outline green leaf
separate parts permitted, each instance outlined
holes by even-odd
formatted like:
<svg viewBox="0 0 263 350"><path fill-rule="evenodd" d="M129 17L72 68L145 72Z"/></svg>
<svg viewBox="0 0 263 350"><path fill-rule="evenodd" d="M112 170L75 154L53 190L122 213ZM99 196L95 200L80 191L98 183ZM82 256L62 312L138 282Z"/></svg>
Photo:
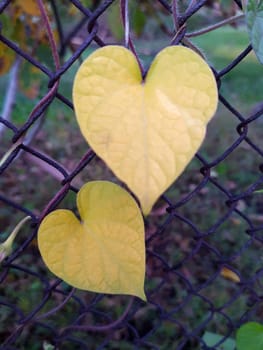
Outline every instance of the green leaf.
<svg viewBox="0 0 263 350"><path fill-rule="evenodd" d="M260 324L256 322L249 322L241 326L237 333L237 350L262 350L263 348L263 325Z"/></svg>
<svg viewBox="0 0 263 350"><path fill-rule="evenodd" d="M245 6L245 11L247 26L252 46L259 61L263 64L263 0L247 0Z"/></svg>
<svg viewBox="0 0 263 350"><path fill-rule="evenodd" d="M215 333L209 332L205 332L202 339L203 339L207 346L212 347L214 346L223 339L223 336L220 335ZM227 338L222 344L217 347L217 350L235 350L235 340L231 338Z"/></svg>

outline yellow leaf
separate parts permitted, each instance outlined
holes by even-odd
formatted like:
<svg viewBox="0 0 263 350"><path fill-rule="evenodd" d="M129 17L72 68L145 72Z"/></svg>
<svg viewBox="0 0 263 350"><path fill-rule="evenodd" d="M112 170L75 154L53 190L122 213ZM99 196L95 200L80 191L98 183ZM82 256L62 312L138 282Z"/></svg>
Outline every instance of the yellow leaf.
<svg viewBox="0 0 263 350"><path fill-rule="evenodd" d="M72 286L82 289L102 293L135 295L144 300L146 299L144 292L145 260L144 223L139 207L129 193L115 184L105 181L96 181L85 184L80 190L77 197L77 205L81 219L81 223L71 211L62 209L51 212L41 223L38 233L38 242L40 251L44 261L52 272Z"/></svg>
<svg viewBox="0 0 263 350"><path fill-rule="evenodd" d="M107 46L97 50L87 58L81 66L76 75L73 88L73 100L77 119L82 133L92 148L107 164L118 177L128 185L140 201L144 214L148 214L156 200L174 181L182 172L200 146L204 138L207 124L216 110L218 98L216 82L212 72L207 64L198 54L187 48L180 46L167 47L158 54L154 60L144 82L135 56L124 47L116 46Z"/></svg>
<svg viewBox="0 0 263 350"><path fill-rule="evenodd" d="M226 267L223 267L220 272L220 275L225 278L231 280L231 281L236 283L240 283L240 278L238 274L232 270Z"/></svg>

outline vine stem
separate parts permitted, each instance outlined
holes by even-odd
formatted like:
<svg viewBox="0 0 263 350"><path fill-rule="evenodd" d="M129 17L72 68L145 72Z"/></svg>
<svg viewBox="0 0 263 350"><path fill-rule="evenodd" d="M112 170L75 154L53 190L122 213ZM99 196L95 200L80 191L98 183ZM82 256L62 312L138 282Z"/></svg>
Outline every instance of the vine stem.
<svg viewBox="0 0 263 350"><path fill-rule="evenodd" d="M209 32L221 27L225 25L230 24L234 22L243 18L244 18L245 15L243 14L239 14L226 19L217 23L202 29L186 34L186 37L191 38L191 37L195 37Z"/></svg>
<svg viewBox="0 0 263 350"><path fill-rule="evenodd" d="M177 0L173 0L172 3L172 12L174 24L175 30L176 33L178 31L180 27L178 17L179 17L179 13L177 5Z"/></svg>
<svg viewBox="0 0 263 350"><path fill-rule="evenodd" d="M23 143L24 138L23 134L16 142L12 144L12 145L2 157L0 160L0 168L2 168L3 167L5 163L15 150Z"/></svg>
<svg viewBox="0 0 263 350"><path fill-rule="evenodd" d="M129 11L129 0L120 0L120 9L122 21L124 27L125 39L125 47L130 49L136 58L137 61L141 71L142 76L144 76L144 70L142 65L140 61L134 45L131 38L130 33Z"/></svg>
<svg viewBox="0 0 263 350"><path fill-rule="evenodd" d="M59 57L56 43L52 30L48 16L44 5L42 0L37 0L38 6L41 13L41 17L45 25L47 31L48 37L50 44L51 49L56 69L59 69L60 67L60 61Z"/></svg>
<svg viewBox="0 0 263 350"><path fill-rule="evenodd" d="M125 40L125 47L128 48L129 46L130 32L129 15L129 0L122 0L120 1L120 5L122 20L124 28Z"/></svg>
<svg viewBox="0 0 263 350"><path fill-rule="evenodd" d="M24 224L28 221L32 219L31 216L26 216L19 222L11 233L8 237L4 242L0 244L0 263L7 257L12 253L12 249L13 243L17 235Z"/></svg>
<svg viewBox="0 0 263 350"><path fill-rule="evenodd" d="M23 218L16 226L12 232L4 243L6 244L10 244L15 238L22 227L26 222L32 219L31 216L27 216Z"/></svg>
<svg viewBox="0 0 263 350"><path fill-rule="evenodd" d="M119 326L127 316L130 311L132 306L135 299L135 297L131 297L131 298L125 310L121 316L116 320L106 325L101 326L81 325L75 325L66 327L61 329L60 334L61 334L67 331L81 331L100 332L106 332L111 330Z"/></svg>
<svg viewBox="0 0 263 350"><path fill-rule="evenodd" d="M76 290L77 289L73 288L72 289L70 292L62 302L56 307L43 314L40 315L35 318L34 321L38 322L40 320L48 317L51 316L60 310L71 298Z"/></svg>

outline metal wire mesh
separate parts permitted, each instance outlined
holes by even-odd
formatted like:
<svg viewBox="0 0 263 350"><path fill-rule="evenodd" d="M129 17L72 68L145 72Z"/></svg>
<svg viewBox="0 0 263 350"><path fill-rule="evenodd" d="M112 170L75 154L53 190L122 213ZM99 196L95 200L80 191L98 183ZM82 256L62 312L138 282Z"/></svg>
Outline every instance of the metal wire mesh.
<svg viewBox="0 0 263 350"><path fill-rule="evenodd" d="M211 349L221 349L226 339L233 338L238 327L248 320L256 321L262 319L262 222L260 214L262 199L253 193L263 184L262 165L263 150L250 134L251 127L260 129L260 118L263 112L263 107L245 116L221 90L224 83L224 79L240 65L253 48L249 45L221 70L213 69L220 92L220 106L231 120L231 139L223 141L225 147L223 151L217 149L217 144L208 152L202 148L195 158L194 163L159 201L151 215L146 220L147 271L146 280L147 303L125 296L112 296L74 290L48 272L42 261L35 243L38 225L46 214L59 206L74 206L74 198L82 179L113 177L93 152L79 141L66 155L60 156L61 148L66 148L70 131L60 134L67 122L56 117L55 130L44 129L55 103L73 111L72 101L58 88L63 84L63 78L87 48L93 45L102 46L108 44L99 32L100 20L114 1L96 1L92 9L86 8L80 0L69 0L82 15L82 19L66 32L60 16L60 3L52 0L50 4L59 35L61 65L52 70L1 33L0 40L22 59L31 63L45 78L42 100L34 106L33 111L23 116L23 122L19 124L14 121L0 117L0 124L5 128L1 138L1 152L5 153L15 144L1 168L1 231L9 224L10 216L15 223L22 216L29 215L32 219L31 226L24 229L12 254L1 265L0 326L1 349ZM193 1L185 11L175 14L172 6L167 0L151 1L175 18L181 29L175 38L173 32L168 40L179 43L187 33L186 24L206 5L207 1ZM222 175L222 169L230 164L236 154L240 159L240 165L232 172L249 180L232 182ZM82 42L71 55L66 54L72 39L80 30L84 33ZM222 269L232 270L240 278L240 282L226 279L222 274ZM204 336L208 331L222 336L213 344L209 344ZM29 199L35 191L45 195L45 202L40 200L32 205ZM12 4L11 0L0 1L0 13L4 13ZM60 148L56 150L46 147L49 140L57 139ZM254 161L243 165L242 160L247 152ZM224 133L218 130L218 139L224 139ZM77 158L71 154L78 148ZM184 179L187 175L188 185L184 185ZM240 1L235 1L236 6L241 7ZM73 120L75 113L69 112Z"/></svg>

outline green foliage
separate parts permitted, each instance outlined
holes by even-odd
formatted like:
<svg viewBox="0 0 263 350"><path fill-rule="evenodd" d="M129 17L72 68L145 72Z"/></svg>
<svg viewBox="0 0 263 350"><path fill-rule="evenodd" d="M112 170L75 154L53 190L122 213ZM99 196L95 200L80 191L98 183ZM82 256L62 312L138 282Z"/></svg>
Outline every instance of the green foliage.
<svg viewBox="0 0 263 350"><path fill-rule="evenodd" d="M252 46L254 50L259 61L263 64L263 1L261 0L247 0L245 10L247 26L251 41Z"/></svg>
<svg viewBox="0 0 263 350"><path fill-rule="evenodd" d="M228 97L229 101L232 101L234 105L238 106L241 111L248 112L249 108L256 103L261 101L263 82L263 66L259 64L254 52L251 52L239 65L225 76L220 90L223 95ZM204 51L207 59L217 70L220 70L231 62L249 44L249 38L246 28L243 26L236 28L227 26L198 37L193 38L193 42ZM253 86L253 89L248 89L247 86Z"/></svg>
<svg viewBox="0 0 263 350"><path fill-rule="evenodd" d="M263 348L263 325L260 324L256 322L249 322L241 326L237 333L237 350L262 350Z"/></svg>

